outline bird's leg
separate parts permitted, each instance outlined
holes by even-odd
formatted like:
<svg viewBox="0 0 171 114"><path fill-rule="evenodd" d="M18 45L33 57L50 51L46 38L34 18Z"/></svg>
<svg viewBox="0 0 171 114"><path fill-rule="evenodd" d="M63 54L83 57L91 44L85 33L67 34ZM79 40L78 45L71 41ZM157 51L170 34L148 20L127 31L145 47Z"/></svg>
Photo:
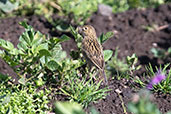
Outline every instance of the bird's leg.
<svg viewBox="0 0 171 114"><path fill-rule="evenodd" d="M102 71L103 70L99 70L97 74L99 78L98 78L97 82L103 81L103 84L108 85L108 83L104 70Z"/></svg>
<svg viewBox="0 0 171 114"><path fill-rule="evenodd" d="M95 82L96 82L97 78L96 80L97 71L96 67L91 67L90 72L92 73L92 77Z"/></svg>

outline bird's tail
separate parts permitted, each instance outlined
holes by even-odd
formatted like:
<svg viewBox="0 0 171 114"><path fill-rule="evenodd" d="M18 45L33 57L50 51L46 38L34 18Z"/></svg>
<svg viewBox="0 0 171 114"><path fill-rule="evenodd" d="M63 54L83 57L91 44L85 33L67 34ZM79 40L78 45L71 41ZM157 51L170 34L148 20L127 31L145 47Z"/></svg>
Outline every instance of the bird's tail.
<svg viewBox="0 0 171 114"><path fill-rule="evenodd" d="M103 76L105 84L109 85L108 84L108 81L106 76L105 73L104 69L102 70L100 70L100 75Z"/></svg>

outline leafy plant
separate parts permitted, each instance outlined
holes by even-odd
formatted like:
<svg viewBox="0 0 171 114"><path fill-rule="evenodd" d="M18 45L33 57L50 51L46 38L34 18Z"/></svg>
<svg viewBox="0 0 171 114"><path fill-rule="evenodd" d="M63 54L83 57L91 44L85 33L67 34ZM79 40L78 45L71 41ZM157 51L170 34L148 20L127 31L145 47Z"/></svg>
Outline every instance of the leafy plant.
<svg viewBox="0 0 171 114"><path fill-rule="evenodd" d="M77 63L73 64L73 63L70 59L70 61L66 63L68 68L64 68L67 69L69 69L62 75L65 77L63 82L65 82L60 88L62 94L67 95L70 100L70 101L74 101L81 104L84 107L86 107L90 104L88 103L94 102L105 97L107 94L106 92L110 90L106 88L102 89L100 87L101 81L96 84L94 84L91 72L88 72L88 69L87 69L82 66L86 63L81 59L81 44L82 38L72 26L70 26L71 32L75 38L76 43L77 41L78 50L76 51L72 51L71 55L74 60ZM105 60L109 60L112 55L112 51L110 50L108 50L104 52ZM109 38L106 36L111 36L111 32L110 35L108 32L108 35L103 35L103 38L101 35L101 41L103 42L107 40Z"/></svg>
<svg viewBox="0 0 171 114"><path fill-rule="evenodd" d="M65 35L64 35L60 38L56 38L46 39L45 35L43 35L39 32L35 32L32 27L28 25L24 22L19 23L25 28L25 32L20 36L18 45L16 46L19 48L15 48L13 44L11 42L0 39L0 46L5 50L0 50L0 57L2 58L10 65L20 78L19 82L23 84L25 84L25 83L33 78L41 78L47 75L48 73L47 69L49 69L52 73L54 70L58 70L59 72L62 67L62 61L66 58L66 54L62 49L60 44L59 43L70 39Z"/></svg>
<svg viewBox="0 0 171 114"><path fill-rule="evenodd" d="M118 49L117 47L114 55L114 58L113 56L109 62L108 60L107 67L107 71L108 69L111 73L115 74L116 72L118 76L117 75L118 79L122 77L126 77L128 78L133 75L133 73L141 68L141 67L139 64L138 66L136 65L138 61L138 57L134 54L132 56L128 56L127 55L126 60L127 61L118 59Z"/></svg>
<svg viewBox="0 0 171 114"><path fill-rule="evenodd" d="M167 49L167 51L163 49L153 48L152 47L151 51L154 55L156 57L166 61L170 59L171 57L171 47Z"/></svg>
<svg viewBox="0 0 171 114"><path fill-rule="evenodd" d="M140 0L128 0L129 2L130 8L142 8L153 7L160 6L158 5L162 4L166 2L166 0L149 0L151 1L147 0L142 0L144 1Z"/></svg>
<svg viewBox="0 0 171 114"><path fill-rule="evenodd" d="M103 3L108 5L112 7L112 11L115 13L118 12L123 12L129 9L129 7L128 0L103 0Z"/></svg>
<svg viewBox="0 0 171 114"><path fill-rule="evenodd" d="M142 28L147 31L154 32L158 30L159 28L160 27L156 24L154 24L145 26L143 24Z"/></svg>
<svg viewBox="0 0 171 114"><path fill-rule="evenodd" d="M146 72L145 76L142 77L144 78L143 81L138 77L137 77L133 79L134 81L134 82L138 83L141 87L145 87L150 90L156 91L160 91L166 93L171 93L171 81L170 77L171 73L171 70L168 68L170 64L168 64L164 65L163 69L160 65L160 69L159 67L158 69L156 65L155 69L153 68L151 64L150 63L147 67L146 65ZM147 84L144 82L146 82L150 82ZM150 78L150 81L149 80Z"/></svg>
<svg viewBox="0 0 171 114"><path fill-rule="evenodd" d="M137 62L138 62L138 58L135 53L133 54L131 55L133 56L127 56L126 59L127 63L129 66L129 71L132 76L133 74L133 72L139 70L141 67L141 65L136 66Z"/></svg>
<svg viewBox="0 0 171 114"><path fill-rule="evenodd" d="M9 0L0 0L0 10L1 10L6 13L12 12L13 10L17 8L19 4L18 3L18 2L13 3L15 4L11 3Z"/></svg>
<svg viewBox="0 0 171 114"><path fill-rule="evenodd" d="M159 5L167 2L167 0L103 0L103 3L108 5L112 7L113 11L113 12L117 13L118 12L123 12L130 9L135 8L144 8L151 7L155 7Z"/></svg>
<svg viewBox="0 0 171 114"><path fill-rule="evenodd" d="M55 110L56 114L85 114L81 106L82 105L77 104L79 103L73 102L56 102L55 105Z"/></svg>
<svg viewBox="0 0 171 114"><path fill-rule="evenodd" d="M101 44L102 44L110 38L113 37L114 33L113 35L113 32L108 32L105 34L102 33L98 39L98 40L100 43ZM113 51L111 50L105 50L103 51L104 55L104 61L106 62L112 57L113 53Z"/></svg>
<svg viewBox="0 0 171 114"><path fill-rule="evenodd" d="M0 15L0 16L5 17L13 16L30 15L35 15L33 14L40 15L44 15L47 19L51 20L50 16L58 11L58 6L55 2L54 0L45 0L47 1L39 0L1 0L2 2L2 3L0 2L1 5L0 6L3 12ZM6 11L3 11L4 10Z"/></svg>
<svg viewBox="0 0 171 114"><path fill-rule="evenodd" d="M82 105L77 104L79 103L73 102L56 102L55 105L55 110L56 114L86 114L83 110L81 106ZM90 113L93 114L100 114L93 108L91 108Z"/></svg>
<svg viewBox="0 0 171 114"><path fill-rule="evenodd" d="M63 94L67 95L68 98L81 104L85 107L91 102L97 101L98 100L104 98L107 94L106 92L110 90L106 88L102 89L100 87L101 82L100 81L97 85L93 83L92 76L90 79L86 79L91 76L87 76L88 73L82 67L84 63L81 59L74 60L67 58L66 59L66 54L62 49L60 44L59 43L70 39L66 35L62 35L61 38L50 38L52 39L47 38L39 32L34 31L32 27L27 25L24 21L20 24L25 28L25 32L20 36L19 41L19 42L16 49L13 44L11 42L0 39L0 45L4 50L0 50L0 55L14 70L20 78L18 83L25 85L24 87L30 85L28 84L34 85L33 82L35 82L36 86L41 86L45 83L48 82L55 83L60 89L62 93ZM23 88L28 91L24 91L25 93L29 92L30 88Z"/></svg>
<svg viewBox="0 0 171 114"><path fill-rule="evenodd" d="M134 96L136 98L133 98L133 102L130 102L128 105L128 107L129 111L135 114L161 114L160 112L155 105L150 102L150 95L149 91L140 91L140 93L138 95Z"/></svg>
<svg viewBox="0 0 171 114"><path fill-rule="evenodd" d="M87 79L88 77L87 75L82 75L82 77L79 76L76 71L73 70L72 72L74 73L68 75L67 80L66 79L67 84L66 84L59 89L61 90L63 94L67 95L72 102L74 101L80 104L84 107L86 107L90 104L89 103L97 101L97 100L105 98L105 97L107 94L106 92L110 90L106 88L100 88L101 81L96 84L94 84L92 77L91 75L89 78L91 79Z"/></svg>
<svg viewBox="0 0 171 114"><path fill-rule="evenodd" d="M166 76L165 80L164 80L161 82L155 85L156 82L152 82L154 83L153 86L153 90L156 91L161 91L165 93L171 93L171 77L170 79L171 75L171 69L167 70L170 64L166 64L162 70L161 65L159 69L156 67L156 69L158 73L156 74L154 70L151 65L151 64L147 67L146 67L148 75L150 76L148 77L154 77L159 78L161 77L157 77L155 76L161 75L162 75L162 74Z"/></svg>
<svg viewBox="0 0 171 114"><path fill-rule="evenodd" d="M8 77L10 76L3 75L1 74L0 76L3 77L7 77L6 79L0 78L0 113L4 114L8 114L12 113L19 114L28 113L26 114L33 113L45 114L47 110L52 110L47 105L49 102L48 93L49 95L50 91L45 89L46 90L41 90L37 91L34 86L30 85L28 87L19 85L15 85L11 83L13 81Z"/></svg>
<svg viewBox="0 0 171 114"><path fill-rule="evenodd" d="M20 0L19 3L19 7L16 12L13 13L16 15L34 15L34 14L38 15L42 15L46 17L47 19L51 19L52 14L56 13L58 10L56 6L56 4L54 0L49 0L45 1L41 0ZM13 0L15 1L17 0Z"/></svg>
<svg viewBox="0 0 171 114"><path fill-rule="evenodd" d="M109 60L107 65L108 65L107 69L111 71L117 71L124 72L128 71L129 67L128 64L126 64L124 60L119 60L117 56L118 56L118 48L116 48L114 56L112 57L110 61Z"/></svg>
<svg viewBox="0 0 171 114"><path fill-rule="evenodd" d="M155 104L154 106L153 102L152 104L150 100L151 100L152 96L149 91L145 90L141 90L139 93L134 95L131 103L130 101L128 104L128 108L131 113L136 114L162 114L156 106ZM169 112L165 114L170 114Z"/></svg>
<svg viewBox="0 0 171 114"><path fill-rule="evenodd" d="M72 18L70 20L77 24L83 25L87 18L89 18L92 14L94 12L97 10L98 3L102 2L100 1L102 0L92 0L94 1L90 0L58 0L58 3L61 8L61 10L60 10L62 14L65 14L63 15L68 16L68 18ZM69 17L70 15L72 17Z"/></svg>

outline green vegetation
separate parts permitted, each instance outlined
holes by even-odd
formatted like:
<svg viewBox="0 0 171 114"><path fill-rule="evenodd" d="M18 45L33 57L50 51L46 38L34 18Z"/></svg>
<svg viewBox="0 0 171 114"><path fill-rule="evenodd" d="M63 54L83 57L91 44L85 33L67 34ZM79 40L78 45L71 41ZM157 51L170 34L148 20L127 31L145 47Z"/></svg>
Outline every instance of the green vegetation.
<svg viewBox="0 0 171 114"><path fill-rule="evenodd" d="M170 79L171 73L171 69L169 69L169 64L164 65L163 69L160 65L160 68L155 67L155 69L153 68L152 67L150 63L149 66L146 66L146 77L143 77L145 81L144 81L138 77L134 77L134 72L139 70L141 67L140 65L136 65L138 61L138 57L134 54L132 56L128 56L127 55L126 60L121 60L117 58L118 50L119 49L116 49L114 57L111 58L111 60L109 60L107 66L108 74L114 76L119 80L123 78L131 79L132 80L138 84L142 87L145 87L147 84L144 82L149 82L149 79L151 79L158 75L160 75L159 76L163 74L163 75L167 77L163 80L163 81L156 85L154 84L152 89L155 91L161 91L165 93L171 93L171 77ZM156 70L157 72L157 73L155 72Z"/></svg>
<svg viewBox="0 0 171 114"><path fill-rule="evenodd" d="M30 15L35 15L33 14L40 15L44 15L46 17L50 17L52 14L57 12L57 9L53 6L54 0L49 0L45 1L41 0L1 0L0 3L0 16L3 17L13 16ZM5 11L4 9L5 6Z"/></svg>
<svg viewBox="0 0 171 114"><path fill-rule="evenodd" d="M71 55L74 59L78 59L78 58L82 57L81 50L81 43L83 38L82 38L80 34L78 34L77 30L75 30L71 25L70 28L71 32L74 37L77 44L78 50L76 51L72 51ZM102 44L110 38L113 37L114 33L113 35L113 32L108 32L105 34L102 33L98 39L98 40L100 43L101 44ZM112 56L113 52L112 50L104 50L104 58L105 62L109 60Z"/></svg>
<svg viewBox="0 0 171 114"><path fill-rule="evenodd" d="M12 80L8 76L0 74L0 113L3 114L8 114L13 113L18 114L22 114L26 113L29 114L33 113L46 114L47 111L50 110L50 107L48 107L47 103L49 103L48 93L49 95L50 91L46 89L44 90L42 90L36 91L36 89L33 85L29 84L27 86L17 85L12 84Z"/></svg>
<svg viewBox="0 0 171 114"><path fill-rule="evenodd" d="M54 14L56 14L64 16L66 20L63 21L70 21L70 23L74 23L79 24L81 25L85 23L88 18L95 12L97 11L98 5L98 4L102 3L108 5L112 7L114 13L121 12L134 8L139 8L156 7L161 4L163 4L171 1L167 0L120 0L73 0L57 0L59 1L51 0L5 0L1 0L0 3L0 17L14 16L29 15L35 15L33 14L40 15L44 15L47 19L51 20L50 16L51 17ZM56 22L56 26L63 20L59 21L58 19L58 22ZM54 22L50 21L53 23L55 23Z"/></svg>
<svg viewBox="0 0 171 114"><path fill-rule="evenodd" d="M74 60L66 57L66 52L62 50L60 43L70 39L67 35L63 35L59 38L49 38L42 34L38 31L36 31L30 26L25 22L19 23L25 28L25 32L23 32L19 39L19 42L16 49L11 42L0 39L0 46L5 50L0 50L0 57L14 70L18 77L19 86L23 87L19 90L17 85L12 84L11 90L15 89L14 90L15 95L11 93L14 98L18 98L20 103L24 99L28 99L29 96L33 95L33 102L34 100L34 94L39 94L37 91L37 87L41 87L47 83L54 84L58 86L57 94L62 94L66 96L70 101L74 101L81 104L84 107L88 107L89 103L97 101L104 98L107 94L108 88L100 88L101 81L95 84L92 77L93 73L88 72L87 68L83 69L82 70L82 66L86 63L80 57ZM108 54L104 57L107 61L112 55L112 51L108 50L107 51ZM37 105L47 105L48 101L46 98L47 101L42 101L37 103ZM7 90L2 90L2 95L9 96L5 94L12 92L11 91L3 92ZM104 38L100 38L104 41L108 39L106 35L103 34ZM8 86L8 83L2 83L2 87ZM41 112L45 112L43 107L42 109L38 107ZM32 101L29 101L29 104L25 104L26 107L29 106ZM20 100L20 97L21 96L16 97L17 94L23 96ZM4 111L8 110L9 104L4 110ZM44 95L47 99L47 94ZM15 112L14 109L10 111ZM42 91L40 97L43 94ZM3 75L0 77L4 78ZM80 54L82 52L79 52L79 56Z"/></svg>
<svg viewBox="0 0 171 114"><path fill-rule="evenodd" d="M162 67L160 66L159 70L156 66L156 69L158 73L155 73L153 67L152 69L151 63L148 68L147 66L147 70L148 76L153 77L159 74L162 74L166 76L165 80L164 80L160 83L156 85L153 85L153 90L156 91L161 91L165 93L171 93L171 77L170 79L171 75L171 69L169 69L169 65L171 64L166 64L162 70Z"/></svg>
<svg viewBox="0 0 171 114"><path fill-rule="evenodd" d="M20 24L25 28L25 32L20 36L19 41L20 41L17 46L17 48L15 48L13 44L11 42L0 39L0 45L4 50L0 50L0 57L4 59L13 69L19 77L20 77L19 82L25 85L26 82L32 79L39 79L43 78L47 76L49 72L48 70L50 70L55 76L54 70L58 70L57 74L60 75L61 71L63 67L62 63L66 57L66 53L62 50L61 46L59 43L70 39L68 37L64 35L60 38L52 38L50 39L45 37L45 35L44 35L39 32L35 32L31 26L28 26L24 21Z"/></svg>
<svg viewBox="0 0 171 114"><path fill-rule="evenodd" d="M110 75L118 74L117 75L117 79L125 78L129 78L128 79L133 76L133 73L141 68L141 67L139 64L137 67L138 57L134 54L131 56L127 56L125 61L124 59L122 60L118 59L118 48L116 48L114 56L112 57L110 61L108 61L107 66L107 70L108 70Z"/></svg>
<svg viewBox="0 0 171 114"><path fill-rule="evenodd" d="M81 44L82 38L75 29L71 26L69 24L83 25L92 14L97 11L98 4L102 3L111 6L114 13L121 12L134 8L139 8L156 7L161 4L169 2L171 1L167 0L94 0L40 0L0 0L0 17L31 15L44 15L54 25L56 29L61 31L70 32L75 39L78 49L70 52L70 59L67 55L66 52L62 50L61 43L70 40L71 38L64 34L58 38L55 37L51 38L35 30L25 22L21 22L20 25L24 27L25 30L19 38L19 42L16 47L11 42L1 39L0 40L0 56L13 70L17 75L17 84L14 84L14 80L9 76L0 73L0 113L4 113L8 114L12 113L16 113L20 114L25 113L29 114L36 113L44 114L53 110L48 105L53 96L57 94L64 95L67 103L59 102L55 103L55 110L57 114L84 114L83 108L89 107L90 103L95 102L106 97L110 89L107 87L102 88L102 79L98 82L94 81L95 74L94 71L89 71L85 61L81 52ZM113 55L113 50L104 50L104 59L106 63L105 73L106 71L108 76L116 77L119 80L124 78L132 80L142 87L155 91L160 91L164 93L171 93L171 70L168 66L171 64L167 64L163 67L153 69L150 63L146 68L148 77L144 77L145 81L137 77L134 77L134 73L142 67L138 64L138 58L135 53L122 60L118 59L118 47ZM128 108L132 113L139 114L161 114L154 104L150 103L150 94L147 91L139 93L139 99L135 102L128 103ZM153 48L151 50L154 56L168 62L171 56L171 47L166 50ZM102 44L110 38L113 37L113 32L108 32L104 34L102 33L98 39L98 41ZM51 15L56 14L64 17L64 19L52 21ZM156 26L147 26L143 29L150 31L155 31ZM93 108L90 109L91 114L98 114L98 112ZM146 108L142 109L143 105ZM144 82L150 82L148 84Z"/></svg>
<svg viewBox="0 0 171 114"><path fill-rule="evenodd" d="M141 90L139 93L134 95L132 99L132 100L133 101L128 103L128 107L129 111L133 113L134 114L162 114L159 110L155 104L151 103L152 97L153 97L150 93L149 91L145 90ZM169 113L164 113L167 114L171 114L171 112L167 112Z"/></svg>
<svg viewBox="0 0 171 114"><path fill-rule="evenodd" d="M97 11L98 4L101 3L101 0L58 0L58 4L59 4L61 8L60 12L61 10L61 12L64 16L68 16L69 19L75 23L82 25L88 18L89 17L91 16L93 12Z"/></svg>
<svg viewBox="0 0 171 114"><path fill-rule="evenodd" d="M152 7L156 7L160 5L161 4L167 3L169 1L165 0L103 0L103 3L108 5L112 7L114 13L127 11L128 10L134 8L139 8L139 9L143 8Z"/></svg>
<svg viewBox="0 0 171 114"><path fill-rule="evenodd" d="M130 112L134 114L162 114L159 110L156 105L151 102L153 98L152 93L151 95L150 91L142 89L142 90L139 91L139 93L135 94L132 96L132 100L128 103L127 107L129 111ZM56 102L55 105L56 106L55 109L56 114L86 114L83 110L81 106L81 105L78 104L74 102ZM92 107L90 111L91 114L99 114L99 112L98 112ZM171 112L166 112L168 113L164 113L167 114L171 114ZM125 113L127 113L126 111Z"/></svg>
<svg viewBox="0 0 171 114"><path fill-rule="evenodd" d="M155 57L161 59L165 61L169 61L169 60L171 57L171 47L167 49L167 50L155 48L152 48L151 51L154 55Z"/></svg>
<svg viewBox="0 0 171 114"><path fill-rule="evenodd" d="M59 102L55 103L55 110L56 114L86 114L83 110L81 106L81 105L78 104L74 102ZM91 114L100 114L93 108L91 108L90 111Z"/></svg>

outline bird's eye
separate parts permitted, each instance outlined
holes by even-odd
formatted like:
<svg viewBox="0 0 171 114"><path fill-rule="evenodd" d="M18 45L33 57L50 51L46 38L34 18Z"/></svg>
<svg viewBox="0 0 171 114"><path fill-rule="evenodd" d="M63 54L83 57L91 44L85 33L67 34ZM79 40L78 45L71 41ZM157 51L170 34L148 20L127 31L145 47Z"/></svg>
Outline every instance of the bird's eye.
<svg viewBox="0 0 171 114"><path fill-rule="evenodd" d="M87 27L83 27L83 29L84 31L88 29Z"/></svg>

